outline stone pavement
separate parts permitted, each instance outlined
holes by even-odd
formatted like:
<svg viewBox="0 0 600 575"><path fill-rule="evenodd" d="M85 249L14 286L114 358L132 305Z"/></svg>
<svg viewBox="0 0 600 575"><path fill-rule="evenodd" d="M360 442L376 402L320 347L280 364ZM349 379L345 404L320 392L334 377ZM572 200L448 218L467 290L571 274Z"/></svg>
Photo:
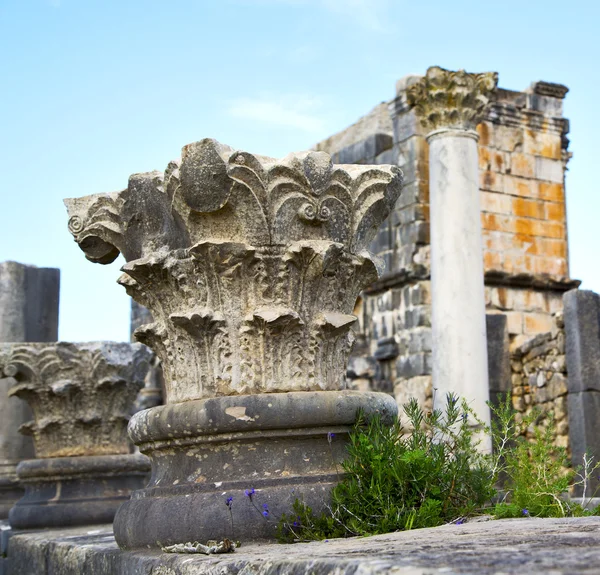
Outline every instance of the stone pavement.
<svg viewBox="0 0 600 575"><path fill-rule="evenodd" d="M121 552L113 539L111 526L47 531L15 535L10 540L9 549L10 575L106 575L110 574L149 575L289 575L334 573L338 575L365 575L384 573L400 575L469 574L555 574L600 573L600 517L559 519L516 519L468 523L371 537L287 545L269 544L248 544L232 554L211 556L161 554L157 552Z"/></svg>

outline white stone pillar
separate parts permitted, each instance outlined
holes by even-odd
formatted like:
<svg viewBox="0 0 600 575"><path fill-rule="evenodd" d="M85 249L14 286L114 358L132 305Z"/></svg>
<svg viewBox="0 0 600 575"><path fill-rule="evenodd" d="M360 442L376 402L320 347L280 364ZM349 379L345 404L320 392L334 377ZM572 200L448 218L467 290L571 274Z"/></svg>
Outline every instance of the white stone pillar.
<svg viewBox="0 0 600 575"><path fill-rule="evenodd" d="M443 408L447 392L452 392L465 399L483 421L489 425L490 414L487 402L489 394L481 222L478 176L478 136L475 128L483 116L490 95L496 87L497 73L469 74L463 71L451 72L434 66L428 70L426 76L408 89L408 97L427 132L429 148L429 169L433 359L433 385L436 390L435 407Z"/></svg>

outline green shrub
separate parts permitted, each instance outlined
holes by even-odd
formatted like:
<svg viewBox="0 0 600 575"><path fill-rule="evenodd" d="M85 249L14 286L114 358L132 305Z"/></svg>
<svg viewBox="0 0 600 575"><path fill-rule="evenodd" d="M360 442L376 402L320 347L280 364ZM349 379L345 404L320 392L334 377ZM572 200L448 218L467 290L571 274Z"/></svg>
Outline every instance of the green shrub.
<svg viewBox="0 0 600 575"><path fill-rule="evenodd" d="M488 460L478 452L472 426L474 416L465 402L449 394L445 411L436 410L426 415L414 398L403 408L411 430L405 429L399 419L392 427L382 423L378 416L366 421L361 415L350 437L348 455L343 464L344 475L340 483L333 489L331 508L317 518L301 501L296 501L293 514L283 516L279 524L279 540L318 539L351 535L369 535L414 528L435 526L472 514L488 503L495 492Z"/></svg>
<svg viewBox="0 0 600 575"><path fill-rule="evenodd" d="M284 514L278 524L278 539L283 542L376 534L462 521L466 517L482 512L493 514L496 518L519 517L558 517L600 514L600 506L590 512L564 498L565 493L574 479L585 487L600 465L586 456L583 469L569 470L566 449L554 445L555 428L552 413L543 417L535 410L518 422L509 393L498 407L491 407L493 415L491 428L485 428L465 402L449 393L445 411L424 412L414 398L402 408L409 425L407 430L399 420L389 427L376 416L368 421L361 415L349 437L348 454L343 464L344 473L339 484L332 490L331 503L326 512L316 516L302 501L296 500L291 514ZM485 455L478 450L474 424L492 436L493 453ZM495 490L500 487L503 497Z"/></svg>
<svg viewBox="0 0 600 575"><path fill-rule="evenodd" d="M585 511L580 505L570 502L565 496L571 484L579 477L575 483L589 482L589 477L599 468L588 457L584 458L585 469L570 469L566 448L554 445L555 431L554 418L551 412L542 416L539 410L535 409L518 423L511 402L510 394L498 407L491 407L494 416L491 431L494 452L492 469L495 476L500 478L504 497L495 507L493 513L498 518L530 516L543 517L557 517L591 515L596 513Z"/></svg>

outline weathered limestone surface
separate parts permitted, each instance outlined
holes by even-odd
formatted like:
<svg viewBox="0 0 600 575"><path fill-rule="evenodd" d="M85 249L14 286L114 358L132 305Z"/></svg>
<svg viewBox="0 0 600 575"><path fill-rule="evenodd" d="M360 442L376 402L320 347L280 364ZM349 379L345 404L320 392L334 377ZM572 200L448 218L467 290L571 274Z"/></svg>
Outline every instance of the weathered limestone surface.
<svg viewBox="0 0 600 575"><path fill-rule="evenodd" d="M506 315L501 314L486 314L486 329L487 339L489 390L490 400L493 405L497 405L507 393L511 392L512 385L511 380L511 366L510 359L509 340Z"/></svg>
<svg viewBox="0 0 600 575"><path fill-rule="evenodd" d="M433 385L439 390L435 401L444 402L446 394L451 392L465 398L483 421L489 422L489 409L486 404L489 398L482 241L479 198L477 134L474 129L483 117L497 84L497 73L469 74L463 71L453 72L433 66L422 79L407 88L407 97L427 134L426 138L429 145L429 170L432 316L432 367Z"/></svg>
<svg viewBox="0 0 600 575"><path fill-rule="evenodd" d="M19 433L19 427L31 418L31 410L26 403L16 398L9 399L8 391L15 381L2 376L2 370L8 359L12 345L0 343L0 479L0 519L7 518L10 509L23 494L23 490L18 484L16 469L19 461L34 457L33 443L30 437L25 436Z"/></svg>
<svg viewBox="0 0 600 575"><path fill-rule="evenodd" d="M501 574L554 574L597 573L600 562L600 519L596 517L561 519L519 519L469 523L403 532L373 537L286 545L248 544L229 555L195 556L154 552L124 552L118 550L109 526L96 529L75 529L14 535L9 544L9 575L185 575L261 575L333 573L345 575L388 573L398 575L471 574L484 575Z"/></svg>
<svg viewBox="0 0 600 575"><path fill-rule="evenodd" d="M351 315L358 293L378 276L376 267L365 250L378 225L391 209L400 191L399 169L389 167L333 166L328 154L313 152L277 160L239 152L208 139L184 147L181 162L171 162L164 175L158 172L132 176L127 191L67 200L70 230L90 261L110 263L121 251L127 261L121 281L133 298L147 306L156 322L137 331L137 338L155 350L164 367L168 403L221 395L287 391L340 389L350 346L348 332L356 317ZM143 222L134 216L143 210Z"/></svg>
<svg viewBox="0 0 600 575"><path fill-rule="evenodd" d="M564 315L566 338L566 361L568 373L568 404L569 434L573 465L582 465L585 453L595 458L596 461L600 460L600 295L588 290L571 290L564 295ZM588 495L596 490L600 485L600 479L595 475L588 486ZM576 495L581 495L581 485Z"/></svg>
<svg viewBox="0 0 600 575"><path fill-rule="evenodd" d="M131 448L127 436L127 427L137 392L142 387L151 353L141 344L113 343L104 342L75 344L58 342L13 344L2 373L13 384L8 393L26 401L33 413L33 420L21 426L20 432L32 436L37 459L24 460L16 467L19 480L25 488L25 495L10 511L10 522L15 529L93 523L110 521L117 507L127 496L130 490L143 482L148 469L148 461L142 456L130 455Z"/></svg>
<svg viewBox="0 0 600 575"><path fill-rule="evenodd" d="M35 342L54 341L58 340L58 321L60 270L51 268L39 268L8 261L0 264L0 519L8 517L9 508L23 495L23 490L17 485L16 466L20 460L33 457L33 445L31 439L18 433L19 426L32 417L29 408L24 402L16 398L9 400L7 395L11 382L2 378L2 367L5 362L9 347L1 343L31 341Z"/></svg>
<svg viewBox="0 0 600 575"><path fill-rule="evenodd" d="M58 337L58 314L59 302L60 270L52 268L39 268L9 261L0 263L0 342L33 342L56 341Z"/></svg>
<svg viewBox="0 0 600 575"><path fill-rule="evenodd" d="M160 361L154 354L150 361L150 367L146 375L144 387L140 390L136 403L136 410L145 409L163 404L164 386L164 380ZM135 341L135 331L144 325L152 323L153 319L148 309L141 305L132 299L131 304L130 331L130 337L131 341Z"/></svg>
<svg viewBox="0 0 600 575"><path fill-rule="evenodd" d="M323 151L291 154L279 160L237 151L207 138L184 147L181 160L170 163L166 171L132 175L125 191L66 200L70 231L91 262L111 263L121 251L126 261L120 282L134 299L148 308L155 321L136 330L137 339L152 348L160 359L164 371L167 405L140 412L131 421L129 434L154 465L151 483L121 507L115 519L115 535L122 548L137 548L224 537L230 528L225 496L243 500L245 489L261 490L261 504L278 514L290 511L294 498L300 497L313 507L322 510L330 487L335 484L347 434L359 408L391 421L397 412L393 399L383 394L346 391L346 366L353 339L354 309L359 292L378 277L378 268L366 249L381 222L388 216L399 194L402 180L400 169L390 166L337 166ZM250 505L235 505L232 511L241 536L251 539L273 538L274 526Z"/></svg>

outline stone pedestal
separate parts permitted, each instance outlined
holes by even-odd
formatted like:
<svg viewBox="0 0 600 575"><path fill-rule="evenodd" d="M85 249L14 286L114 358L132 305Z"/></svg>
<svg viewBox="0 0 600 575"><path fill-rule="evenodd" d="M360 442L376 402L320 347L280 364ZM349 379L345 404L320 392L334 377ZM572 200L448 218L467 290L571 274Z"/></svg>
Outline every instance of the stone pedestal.
<svg viewBox="0 0 600 575"><path fill-rule="evenodd" d="M147 482L150 468L149 462L144 455L103 455L38 459L22 461L17 468L20 483L25 489L25 495L10 509L9 520L13 529L31 529L108 523L112 521L119 506L128 500L132 491L141 487Z"/></svg>
<svg viewBox="0 0 600 575"><path fill-rule="evenodd" d="M344 439L359 409L393 419L397 407L390 396L346 391L345 371L352 342L353 309L359 292L378 276L377 267L364 249L390 211L400 191L401 177L398 168L382 166L334 166L327 154L316 152L293 154L279 160L237 151L208 139L184 147L181 161L171 162L166 171L132 175L126 191L67 200L70 230L90 261L109 263L121 252L126 260L120 282L134 299L149 309L154 321L135 330L137 339L155 350L164 371L167 405L137 413L129 428L135 444L153 461L151 484L120 509L115 519L115 533L122 548L133 548L222 537L232 533L226 498L234 497L232 511L236 536L245 540L272 538L277 514L288 512L298 495L318 511L326 505L327 493L336 480L336 462L342 457ZM252 500L243 493L255 489Z"/></svg>
<svg viewBox="0 0 600 575"><path fill-rule="evenodd" d="M111 522L118 505L127 499L132 489L143 486L148 478L149 462L144 456L132 454L126 431L136 394L142 386L151 353L141 344L111 343L13 344L8 361L2 370L13 385L8 393L26 401L32 409L34 420L21 426L20 431L33 437L37 459L25 460L17 466L17 476L26 493L9 512L11 527L22 529Z"/></svg>
<svg viewBox="0 0 600 575"><path fill-rule="evenodd" d="M452 72L433 66L421 80L407 88L407 97L428 134L431 238L431 271L433 364L432 369L433 385L436 390L436 407L443 407L447 393L451 392L464 398L483 421L489 424L490 413L486 403L489 397L480 201L479 196L477 134L475 127L481 120L497 82L497 74L469 74L463 71Z"/></svg>
<svg viewBox="0 0 600 575"><path fill-rule="evenodd" d="M23 494L23 489L18 485L16 470L19 461L33 457L33 444L30 437L23 436L17 432L20 426L31 418L31 412L27 404L16 398L8 399L8 390L12 382L1 377L2 369L11 347L3 342L18 342L31 341L35 342L54 341L58 340L58 321L60 270L51 268L39 268L9 261L0 263L0 519L7 518L9 510Z"/></svg>
<svg viewBox="0 0 600 575"><path fill-rule="evenodd" d="M221 397L156 407L136 414L130 426L130 433L136 445L151 458L153 470L152 479L145 489L137 491L119 510L114 523L115 538L122 548L141 548L160 544L167 545L185 541L236 538L246 541L274 539L278 519L284 513L289 513L297 497L314 509L322 508L330 490L338 481L348 433L360 408L367 415L378 413L391 423L397 414L394 398L384 394L347 391L330 392L295 392ZM226 499L233 497L230 517ZM261 515L267 508L268 517ZM246 494L253 490L252 499Z"/></svg>

